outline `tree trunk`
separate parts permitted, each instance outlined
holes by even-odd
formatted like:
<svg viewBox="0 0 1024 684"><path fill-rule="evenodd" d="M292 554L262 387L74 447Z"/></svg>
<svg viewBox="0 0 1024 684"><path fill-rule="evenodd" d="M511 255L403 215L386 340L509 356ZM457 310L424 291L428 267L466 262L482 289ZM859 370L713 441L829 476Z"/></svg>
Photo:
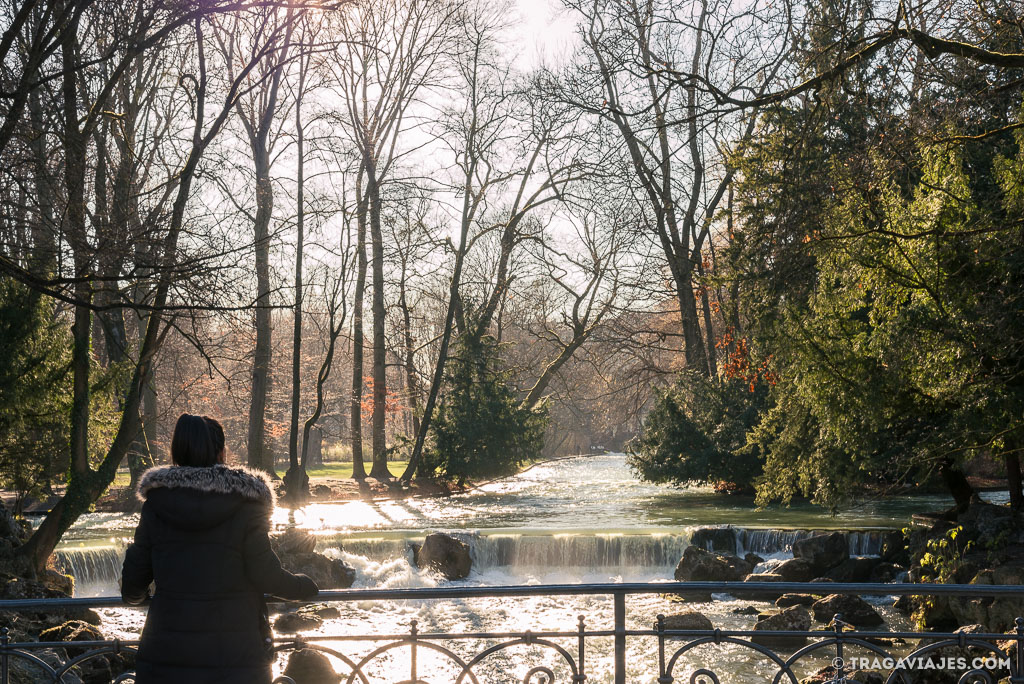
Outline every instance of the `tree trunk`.
<svg viewBox="0 0 1024 684"><path fill-rule="evenodd" d="M381 195L373 162L368 162L367 166L367 191L369 202L370 217L372 272L373 351L372 358L373 397L371 437L372 445L372 465L370 476L382 480L393 479L387 464L386 438L387 384L383 260L383 242L381 222Z"/></svg>
<svg viewBox="0 0 1024 684"><path fill-rule="evenodd" d="M309 479L304 467L306 463L300 463L298 442L301 383L301 354L302 332L304 223L304 142L301 118L301 97L296 100L297 162L297 228L294 288L294 310L292 372L292 390L289 435L289 467L284 478L288 499L293 503L300 503L308 499L309 489Z"/></svg>
<svg viewBox="0 0 1024 684"><path fill-rule="evenodd" d="M409 400L409 405L412 418L412 431L414 436L419 432L420 422L418 412L418 398L419 390L415 368L415 351L411 325L411 315L407 299L406 276L405 264L403 262L402 276L399 286L399 304L403 319L403 339L405 351L406 384Z"/></svg>
<svg viewBox="0 0 1024 684"><path fill-rule="evenodd" d="M708 375L714 377L717 373L717 362L715 346L715 337L713 333L713 323L710 304L710 295L711 289L707 286L706 279L706 274L701 261L697 261L698 272L703 282L704 281L701 300L704 323L704 332L706 344L706 354Z"/></svg>
<svg viewBox="0 0 1024 684"><path fill-rule="evenodd" d="M1017 450L1007 452L1004 456L1011 509L1020 510L1024 507L1024 492L1022 492L1022 480L1020 459Z"/></svg>
<svg viewBox="0 0 1024 684"><path fill-rule="evenodd" d="M350 403L351 447L354 479L366 479L366 474L363 460L362 445L363 352L364 348L363 319L363 307L367 266L366 247L367 200L362 190L362 173L356 182L357 210L357 274L354 293L353 316L352 387Z"/></svg>
<svg viewBox="0 0 1024 684"><path fill-rule="evenodd" d="M955 502L956 509L959 511L965 510L969 504L974 494L973 488L960 468L952 460L945 460L940 467L940 474L943 480Z"/></svg>
<svg viewBox="0 0 1024 684"><path fill-rule="evenodd" d="M273 207L273 192L269 175L269 157L265 146L253 146L256 175L255 258L257 281L257 294L255 318L256 326L256 343L253 358L252 381L247 440L249 466L266 472L276 478L274 454L266 443L265 414L270 382L270 369L272 350L272 328L270 304L269 241L269 231Z"/></svg>

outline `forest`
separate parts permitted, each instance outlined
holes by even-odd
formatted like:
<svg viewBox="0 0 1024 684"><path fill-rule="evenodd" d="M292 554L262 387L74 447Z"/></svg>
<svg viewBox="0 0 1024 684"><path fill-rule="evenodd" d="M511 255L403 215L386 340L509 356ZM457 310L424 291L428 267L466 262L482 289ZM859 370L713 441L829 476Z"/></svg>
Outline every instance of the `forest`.
<svg viewBox="0 0 1024 684"><path fill-rule="evenodd" d="M755 493L759 505L805 498L832 508L881 492L925 485L943 487L962 505L978 475L1007 481L1013 506L1023 505L1020 458L1024 437L1024 6L1015 0L564 0L550 9L566 29L558 50L537 56L524 41L518 5L501 0L144 0L2 0L0 31L0 481L21 495L61 494L17 561L41 569L63 533L128 469L131 481L166 456L170 431L181 412L215 416L224 423L233 460L283 477L287 499L304 502L310 484L305 469L327 457L352 463L352 474L405 486L417 479L469 480L506 473L535 458L624 449L644 479ZM388 461L408 463L396 478Z"/></svg>

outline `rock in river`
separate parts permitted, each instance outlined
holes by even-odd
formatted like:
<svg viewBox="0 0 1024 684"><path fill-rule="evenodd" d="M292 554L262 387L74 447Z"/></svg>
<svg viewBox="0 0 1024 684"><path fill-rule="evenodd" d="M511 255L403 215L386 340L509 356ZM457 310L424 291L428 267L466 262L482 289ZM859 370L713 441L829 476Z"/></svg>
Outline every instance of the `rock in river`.
<svg viewBox="0 0 1024 684"><path fill-rule="evenodd" d="M756 644L772 647L797 647L806 643L807 637L781 636L771 633L775 632L794 631L799 632L808 631L811 626L811 618L806 608L802 606L793 606L776 613L772 613L760 618L754 627L754 632L763 632L763 634L752 634L751 641Z"/></svg>
<svg viewBox="0 0 1024 684"><path fill-rule="evenodd" d="M812 605L812 609L815 619L821 622L830 623L836 614L840 614L842 621L857 627L872 627L884 624L884 620L872 606L858 596L833 594L819 600Z"/></svg>
<svg viewBox="0 0 1024 684"><path fill-rule="evenodd" d="M733 554L737 553L736 532L730 527L703 527L694 531L690 539L690 544L706 550Z"/></svg>
<svg viewBox="0 0 1024 684"><path fill-rule="evenodd" d="M838 565L849 558L849 545L846 535L838 532L816 535L795 541L792 546L793 557L808 560L820 575Z"/></svg>
<svg viewBox="0 0 1024 684"><path fill-rule="evenodd" d="M684 554L676 568L674 576L677 581L739 581L752 570L752 566L743 559L733 555L710 552L696 546L691 545L685 549Z"/></svg>
<svg viewBox="0 0 1024 684"><path fill-rule="evenodd" d="M701 613L695 612L686 612L679 614L664 616L664 629L669 630L714 630L711 620Z"/></svg>
<svg viewBox="0 0 1024 684"><path fill-rule="evenodd" d="M272 547L280 558L284 568L291 572L308 575L321 589L342 589L352 586L356 574L354 569L341 560L328 557L315 551L316 538L308 532L293 528L271 538Z"/></svg>
<svg viewBox="0 0 1024 684"><path fill-rule="evenodd" d="M791 582L807 582L815 578L817 574L816 569L808 560L800 558L792 558L784 561L773 568L773 573L783 576L784 581Z"/></svg>
<svg viewBox="0 0 1024 684"><path fill-rule="evenodd" d="M451 536L439 533L432 533L426 537L422 545L415 550L414 559L417 566L421 568L429 568L438 572L449 580L462 579L469 575L472 563L469 546L463 542Z"/></svg>

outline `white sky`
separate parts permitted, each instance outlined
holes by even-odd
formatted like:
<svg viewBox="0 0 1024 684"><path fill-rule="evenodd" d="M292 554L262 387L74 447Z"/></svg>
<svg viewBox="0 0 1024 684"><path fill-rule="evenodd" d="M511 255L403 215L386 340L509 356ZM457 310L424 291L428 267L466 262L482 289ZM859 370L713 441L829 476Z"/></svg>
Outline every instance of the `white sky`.
<svg viewBox="0 0 1024 684"><path fill-rule="evenodd" d="M558 0L515 0L518 16L509 42L515 43L520 68L527 70L542 64L555 65L562 61L575 45L574 22Z"/></svg>

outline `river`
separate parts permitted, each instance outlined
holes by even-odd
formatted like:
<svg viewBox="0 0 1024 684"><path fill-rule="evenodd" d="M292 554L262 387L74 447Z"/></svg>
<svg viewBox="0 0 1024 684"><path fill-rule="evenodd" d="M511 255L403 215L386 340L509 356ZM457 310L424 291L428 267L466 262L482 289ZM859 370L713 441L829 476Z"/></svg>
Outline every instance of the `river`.
<svg viewBox="0 0 1024 684"><path fill-rule="evenodd" d="M740 553L751 550L769 559L785 557L793 540L815 529L851 529L851 552L856 555L877 554L879 531L907 526L912 512L945 508L951 502L942 496L918 496L872 501L834 515L808 504L757 509L749 498L717 495L707 489L670 487L643 483L633 477L621 453L564 459L537 465L523 473L453 497L309 505L298 511L277 510L274 521L278 526L296 525L316 533L320 551L342 558L357 569L356 587L387 588L437 586L445 582L410 565L409 543L434 530L455 533L470 544L474 560L473 574L461 584L481 585L594 582L667 581L697 526L732 525ZM580 614L595 628L612 626L612 601L601 598L474 599L442 602L411 601L346 604L339 619L327 621L316 634L406 632L412 619L418 620L420 631L468 631L573 630ZM84 516L67 534L58 551L59 560L78 577L76 596L115 595L122 554L138 516L97 513ZM732 613L737 607L769 605L719 595L713 603L682 607L658 596L631 598L628 612L630 628L649 628L656 614L698 609L723 629L751 629L754 617ZM759 681L769 664L718 647L694 655L702 664L724 666L739 680ZM540 653L530 659L522 649L515 659L494 658L483 671L488 682L520 681L527 664L554 663L549 655ZM629 682L653 682L655 665L651 645L633 644ZM142 619L138 610L104 610L107 632L127 638L134 635ZM610 640L596 640L588 660L589 682L610 681ZM445 681L442 665L424 656L419 663L429 681ZM879 606L895 627L906 624L882 599ZM401 657L381 663L384 668L401 667ZM367 650L358 644L347 644L346 653Z"/></svg>

